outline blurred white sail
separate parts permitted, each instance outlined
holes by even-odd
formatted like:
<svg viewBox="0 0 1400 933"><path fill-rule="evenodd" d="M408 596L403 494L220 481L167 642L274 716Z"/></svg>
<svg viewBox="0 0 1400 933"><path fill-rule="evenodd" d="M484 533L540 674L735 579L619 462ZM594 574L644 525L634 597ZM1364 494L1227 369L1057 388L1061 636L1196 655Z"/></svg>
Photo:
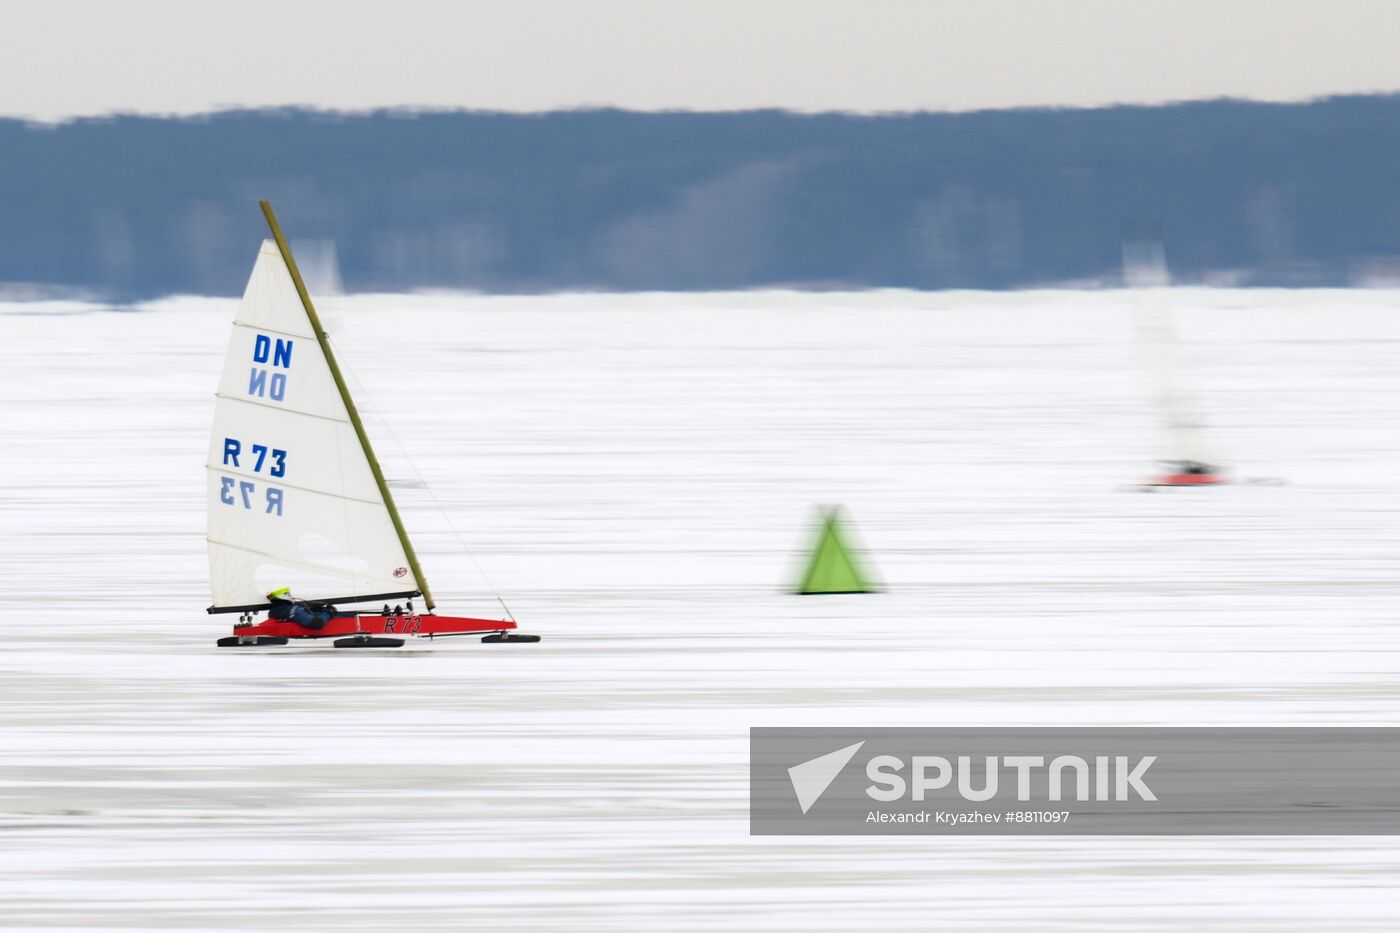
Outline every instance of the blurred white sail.
<svg viewBox="0 0 1400 933"><path fill-rule="evenodd" d="M211 585L215 607L260 604L269 590L287 585L301 598L350 597L419 589L381 494L288 269L275 243L264 241L236 316L218 391L207 463L208 539Z"/></svg>
<svg viewBox="0 0 1400 933"><path fill-rule="evenodd" d="M1162 460L1218 467L1219 463L1209 448L1206 436L1206 426L1193 401L1181 384L1175 328L1170 308L1161 305L1147 304L1138 307L1137 331L1139 343L1153 383L1157 403L1166 432L1166 450Z"/></svg>
<svg viewBox="0 0 1400 933"><path fill-rule="evenodd" d="M1162 245L1158 242L1137 242L1123 244L1123 270L1125 285L1148 290L1139 296L1134 309L1138 348L1151 381L1155 398L1165 430L1165 451L1160 460L1218 468L1219 463L1207 442L1205 424L1194 401L1182 385L1175 320L1168 300L1170 280Z"/></svg>
<svg viewBox="0 0 1400 933"><path fill-rule="evenodd" d="M296 240L292 244L296 263L308 292L318 297L335 296L343 293L343 283L336 245L333 239Z"/></svg>

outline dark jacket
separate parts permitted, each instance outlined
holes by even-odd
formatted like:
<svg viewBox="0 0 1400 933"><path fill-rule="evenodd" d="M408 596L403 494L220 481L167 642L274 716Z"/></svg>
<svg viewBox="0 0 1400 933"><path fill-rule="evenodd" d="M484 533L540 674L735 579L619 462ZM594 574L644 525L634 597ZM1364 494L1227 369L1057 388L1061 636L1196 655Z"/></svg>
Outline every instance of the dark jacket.
<svg viewBox="0 0 1400 933"><path fill-rule="evenodd" d="M322 629L334 614L334 608L324 603L309 603L304 600L285 597L273 597L269 610L269 618L281 621L288 621L309 629Z"/></svg>

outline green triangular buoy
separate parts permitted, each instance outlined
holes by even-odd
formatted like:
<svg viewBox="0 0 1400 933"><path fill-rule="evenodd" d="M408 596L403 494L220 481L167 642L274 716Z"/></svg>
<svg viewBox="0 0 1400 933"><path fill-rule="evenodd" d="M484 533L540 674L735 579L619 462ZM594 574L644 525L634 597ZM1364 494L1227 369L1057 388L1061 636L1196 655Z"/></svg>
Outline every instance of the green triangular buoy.
<svg viewBox="0 0 1400 933"><path fill-rule="evenodd" d="M839 508L824 509L818 534L811 551L804 574L795 592L802 595L871 593L875 589L861 568L855 552L842 533Z"/></svg>

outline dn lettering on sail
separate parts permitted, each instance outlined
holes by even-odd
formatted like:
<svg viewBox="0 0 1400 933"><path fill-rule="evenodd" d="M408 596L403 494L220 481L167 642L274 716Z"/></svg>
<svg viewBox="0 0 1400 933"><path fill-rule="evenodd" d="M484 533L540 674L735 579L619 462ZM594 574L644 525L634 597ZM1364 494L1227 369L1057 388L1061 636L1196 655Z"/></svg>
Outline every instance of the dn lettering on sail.
<svg viewBox="0 0 1400 933"><path fill-rule="evenodd" d="M287 382L287 372L290 368L294 341L290 339L278 338L274 340L265 334L256 334L253 351L253 365L250 370L249 397L268 398L276 402L282 402L285 398Z"/></svg>

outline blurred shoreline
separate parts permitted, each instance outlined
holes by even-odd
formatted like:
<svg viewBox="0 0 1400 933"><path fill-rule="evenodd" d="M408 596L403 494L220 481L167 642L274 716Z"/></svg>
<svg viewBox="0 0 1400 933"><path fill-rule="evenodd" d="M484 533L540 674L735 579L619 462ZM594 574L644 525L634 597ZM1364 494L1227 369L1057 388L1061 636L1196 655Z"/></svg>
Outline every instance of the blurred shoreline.
<svg viewBox="0 0 1400 933"><path fill-rule="evenodd" d="M0 281L90 290L109 300L133 301L166 294L239 294L253 244L264 235L256 201L272 200L307 267L334 290L382 293L424 288L523 294L581 290L686 292L779 287L828 288L1009 289L1118 282L1123 231L1147 225L1158 232L1177 282L1236 286L1338 286L1400 283L1400 151L1400 95L1370 95L1283 104L1222 100L1155 106L860 115L777 111L637 112L607 109L539 113L236 111L179 119L127 115L47 126L0 118Z"/></svg>

